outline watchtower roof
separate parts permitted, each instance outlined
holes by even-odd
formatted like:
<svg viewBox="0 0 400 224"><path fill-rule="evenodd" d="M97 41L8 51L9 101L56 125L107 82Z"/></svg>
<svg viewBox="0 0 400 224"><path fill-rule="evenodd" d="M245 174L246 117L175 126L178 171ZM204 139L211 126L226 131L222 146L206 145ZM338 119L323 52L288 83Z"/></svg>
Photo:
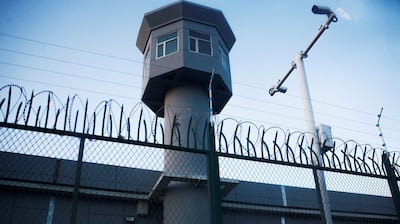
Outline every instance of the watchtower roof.
<svg viewBox="0 0 400 224"><path fill-rule="evenodd" d="M140 29L136 44L143 54L144 53L151 31L160 27L182 20L187 20L212 26L216 28L229 51L235 42L235 36L222 12L222 11L205 6L186 1L180 1L151 11L145 14Z"/></svg>

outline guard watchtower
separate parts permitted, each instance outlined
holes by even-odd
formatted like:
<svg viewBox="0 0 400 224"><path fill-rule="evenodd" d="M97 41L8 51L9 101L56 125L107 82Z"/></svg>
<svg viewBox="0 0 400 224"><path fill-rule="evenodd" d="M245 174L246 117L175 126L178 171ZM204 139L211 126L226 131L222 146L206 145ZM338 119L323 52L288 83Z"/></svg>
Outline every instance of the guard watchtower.
<svg viewBox="0 0 400 224"><path fill-rule="evenodd" d="M228 54L235 41L235 37L222 12L218 10L186 1L181 1L152 11L145 14L140 29L136 45L144 55L142 101L158 115L164 117L163 107L166 96L170 90L178 87L187 86L198 87L207 91L211 73L214 68L215 76L213 83L213 107L214 113L218 114L226 104L232 95L230 68Z"/></svg>
<svg viewBox="0 0 400 224"><path fill-rule="evenodd" d="M158 117L164 117L164 140L165 144L202 149L209 149L209 138L207 124L210 119L210 97L212 101L213 114L219 114L232 96L232 90L229 59L228 54L235 41L235 37L222 12L215 9L185 1L180 1L144 14L136 45L144 55L142 100ZM209 207L207 187L204 183L193 186L193 180L207 179L206 158L202 155L198 154L164 150L164 172L159 183L169 182L164 189L163 206L164 223L185 223L200 224L209 223ZM211 83L212 96L209 96L209 83ZM174 180L170 182L166 180L172 176ZM213 73L213 81L209 81Z"/></svg>

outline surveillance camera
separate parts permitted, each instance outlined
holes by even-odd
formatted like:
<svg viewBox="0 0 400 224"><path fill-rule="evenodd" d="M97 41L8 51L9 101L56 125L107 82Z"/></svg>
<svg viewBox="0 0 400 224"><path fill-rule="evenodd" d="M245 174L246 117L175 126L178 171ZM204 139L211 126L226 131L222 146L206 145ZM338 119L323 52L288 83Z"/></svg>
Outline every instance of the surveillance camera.
<svg viewBox="0 0 400 224"><path fill-rule="evenodd" d="M280 86L278 89L275 84L273 87L269 89L269 93L272 97L276 92L286 93L287 92L287 88L283 86Z"/></svg>
<svg viewBox="0 0 400 224"><path fill-rule="evenodd" d="M282 93L286 93L287 91L287 87L282 86L278 88L278 91Z"/></svg>
<svg viewBox="0 0 400 224"><path fill-rule="evenodd" d="M331 15L329 14L333 13L329 7L321 6L313 5L312 10L313 13L316 14L322 14Z"/></svg>

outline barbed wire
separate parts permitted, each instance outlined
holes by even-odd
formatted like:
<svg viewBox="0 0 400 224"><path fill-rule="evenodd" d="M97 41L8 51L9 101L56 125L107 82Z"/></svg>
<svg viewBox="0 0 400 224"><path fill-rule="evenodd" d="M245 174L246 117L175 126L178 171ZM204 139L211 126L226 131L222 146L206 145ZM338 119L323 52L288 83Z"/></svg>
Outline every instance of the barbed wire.
<svg viewBox="0 0 400 224"><path fill-rule="evenodd" d="M51 91L39 91L28 96L24 88L17 85L10 84L0 88L0 118L2 123L9 123L20 125L102 136L119 139L140 141L158 144L164 144L165 131L163 119L158 117L140 102L136 104L129 111L116 101L112 99L102 101L90 106L88 100L83 100L77 94L67 98L65 102L60 99ZM318 156L313 148L314 143L322 144L318 136L302 131L295 131L285 130L277 126L267 127L248 121L240 121L233 118L223 118L216 123L216 150L223 154L272 161L270 162L289 164L301 166L316 166L332 170L338 170L369 175L382 176L386 174L383 166L382 155L385 151L380 148L375 148L367 144L360 144L353 140L344 140L337 138L330 138L334 143L333 147L323 153L321 160L315 160ZM181 124L175 123L175 117L169 126L180 136L171 136L179 139L184 135L202 136L206 132L198 133L199 127L206 127L208 121L195 122L189 121L189 127L182 127ZM390 159L396 171L396 175L400 178L400 152L391 152ZM170 142L179 147L192 147L197 148L198 143L192 144L179 141ZM204 136L199 138L199 143Z"/></svg>

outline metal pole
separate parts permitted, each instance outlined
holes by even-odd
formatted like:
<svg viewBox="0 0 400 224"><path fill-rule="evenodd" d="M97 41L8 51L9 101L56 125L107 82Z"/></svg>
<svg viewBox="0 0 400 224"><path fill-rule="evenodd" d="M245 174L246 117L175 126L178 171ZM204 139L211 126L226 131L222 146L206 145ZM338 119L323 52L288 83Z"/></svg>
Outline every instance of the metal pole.
<svg viewBox="0 0 400 224"><path fill-rule="evenodd" d="M74 186L73 199L71 213L70 220L70 224L75 224L76 222L77 209L78 207L79 190L81 175L83 159L83 153L84 149L85 139L84 137L81 137L80 142L78 158L75 176L75 182Z"/></svg>
<svg viewBox="0 0 400 224"><path fill-rule="evenodd" d="M222 211L221 190L220 185L219 166L218 157L216 153L215 143L214 128L213 124L211 122L210 126L210 141L209 146L210 144L209 153L207 154L208 168L208 186L210 202L210 223L215 224L223 224Z"/></svg>
<svg viewBox="0 0 400 224"><path fill-rule="evenodd" d="M322 163L322 156L320 152L319 140L314 117L309 89L303 60L304 56L302 52L296 53L295 61L299 76L301 90L303 97L303 101L305 109L305 113L308 130L314 137L312 148L317 156L317 159L311 154L313 165L316 166ZM321 215L323 223L328 224L332 224L332 219L329 199L325 181L324 172L318 169L314 169L314 178L318 195L320 206Z"/></svg>
<svg viewBox="0 0 400 224"><path fill-rule="evenodd" d="M398 219L399 221L400 219L400 193L397 179L393 165L390 163L389 156L389 152L385 151L384 151L382 155L382 159L387 175L387 179L390 189L392 195L392 199L394 204Z"/></svg>

